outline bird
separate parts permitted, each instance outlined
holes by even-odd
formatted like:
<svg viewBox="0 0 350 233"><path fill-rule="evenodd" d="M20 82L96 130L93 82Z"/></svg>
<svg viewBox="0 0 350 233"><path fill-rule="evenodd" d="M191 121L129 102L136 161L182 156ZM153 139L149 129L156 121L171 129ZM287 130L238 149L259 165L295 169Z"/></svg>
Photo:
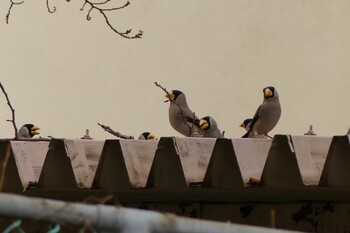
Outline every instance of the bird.
<svg viewBox="0 0 350 233"><path fill-rule="evenodd" d="M224 137L220 130L219 129L217 123L213 118L209 116L205 116L199 120L195 120L195 125L196 125L201 129L204 131L203 137L212 138L222 138Z"/></svg>
<svg viewBox="0 0 350 233"><path fill-rule="evenodd" d="M40 128L39 127L32 124L25 124L19 129L18 134L18 138L20 139L31 138L36 135L41 134L36 130L40 130Z"/></svg>
<svg viewBox="0 0 350 233"><path fill-rule="evenodd" d="M238 126L243 128L247 130L245 131L249 131L250 127L250 124L253 119L251 118L247 118L249 119L246 119Z"/></svg>
<svg viewBox="0 0 350 233"><path fill-rule="evenodd" d="M164 96L169 99L164 102L170 102L169 109L169 121L171 125L176 131L185 136L193 136L197 134L202 134L202 132L199 132L198 128L193 126L194 121L199 119L191 110L188 106L185 95L182 91L176 90L172 90Z"/></svg>
<svg viewBox="0 0 350 233"><path fill-rule="evenodd" d="M263 89L263 95L264 97L263 102L258 108L250 124L250 127L246 134L241 137L244 138L251 138L255 137L259 135L264 135L268 137L268 133L276 126L280 118L281 114L281 107L277 90L272 86L268 86Z"/></svg>
<svg viewBox="0 0 350 233"><path fill-rule="evenodd" d="M148 132L143 132L138 138L138 140L157 140L156 136L152 133Z"/></svg>

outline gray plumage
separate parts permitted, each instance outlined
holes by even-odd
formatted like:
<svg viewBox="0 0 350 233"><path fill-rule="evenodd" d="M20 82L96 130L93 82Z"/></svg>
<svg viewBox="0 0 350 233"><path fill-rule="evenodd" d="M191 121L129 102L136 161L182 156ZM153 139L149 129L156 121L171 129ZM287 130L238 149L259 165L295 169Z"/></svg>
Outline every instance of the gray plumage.
<svg viewBox="0 0 350 233"><path fill-rule="evenodd" d="M280 118L281 114L281 108L277 91L274 87L270 86L263 89L264 97L263 103L259 106L250 124L250 128L248 132L242 137L246 138L250 138L255 137L259 135L263 135L268 136L268 134L277 124Z"/></svg>
<svg viewBox="0 0 350 233"><path fill-rule="evenodd" d="M40 134L37 130L40 130L40 128L32 124L25 124L19 129L18 134L18 138L20 139L31 138L35 135Z"/></svg>
<svg viewBox="0 0 350 233"><path fill-rule="evenodd" d="M222 138L224 137L220 130L219 129L216 121L212 117L208 116L207 116L199 120L197 120L196 119L195 124L204 131L203 136L203 137L214 138Z"/></svg>
<svg viewBox="0 0 350 233"><path fill-rule="evenodd" d="M166 95L170 102L169 109L169 121L171 125L176 131L185 136L192 136L199 130L193 124L194 121L198 119L187 105L186 97L184 93L178 90L173 90Z"/></svg>

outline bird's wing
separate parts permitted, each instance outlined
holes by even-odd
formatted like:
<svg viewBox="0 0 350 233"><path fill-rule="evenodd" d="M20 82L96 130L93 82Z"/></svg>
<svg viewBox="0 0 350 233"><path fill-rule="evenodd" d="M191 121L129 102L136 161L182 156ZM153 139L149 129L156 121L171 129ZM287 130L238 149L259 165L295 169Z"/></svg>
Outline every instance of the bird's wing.
<svg viewBox="0 0 350 233"><path fill-rule="evenodd" d="M193 117L186 116L186 123L193 123L196 124L194 123L199 122L198 116L197 118L196 115L193 119Z"/></svg>
<svg viewBox="0 0 350 233"><path fill-rule="evenodd" d="M254 125L259 118L260 114L260 111L262 106L261 104L256 111L254 116L250 124L250 128L249 129L246 133L246 134L243 135L242 138L248 138L249 134L253 128L254 126Z"/></svg>

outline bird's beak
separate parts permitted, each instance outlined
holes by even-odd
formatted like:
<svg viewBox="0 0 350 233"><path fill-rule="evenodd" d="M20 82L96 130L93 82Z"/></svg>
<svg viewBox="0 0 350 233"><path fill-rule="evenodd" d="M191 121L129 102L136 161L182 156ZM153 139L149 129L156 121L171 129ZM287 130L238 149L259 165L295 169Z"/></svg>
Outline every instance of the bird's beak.
<svg viewBox="0 0 350 233"><path fill-rule="evenodd" d="M245 124L243 123L242 122L239 126L239 127L244 128L245 128Z"/></svg>
<svg viewBox="0 0 350 233"><path fill-rule="evenodd" d="M208 122L206 120L202 119L199 121L199 125L202 130L204 130L208 128L209 126Z"/></svg>
<svg viewBox="0 0 350 233"><path fill-rule="evenodd" d="M266 90L265 88L264 95L266 98L273 96L273 94L271 90L267 88Z"/></svg>
<svg viewBox="0 0 350 233"><path fill-rule="evenodd" d="M169 92L164 96L169 99L168 100L164 102L172 101L175 97L173 93L172 92Z"/></svg>
<svg viewBox="0 0 350 233"><path fill-rule="evenodd" d="M156 136L154 134L150 133L147 138L147 140L157 140Z"/></svg>
<svg viewBox="0 0 350 233"><path fill-rule="evenodd" d="M40 132L36 131L41 129L37 126L33 126L31 129L31 134L36 135L40 134Z"/></svg>

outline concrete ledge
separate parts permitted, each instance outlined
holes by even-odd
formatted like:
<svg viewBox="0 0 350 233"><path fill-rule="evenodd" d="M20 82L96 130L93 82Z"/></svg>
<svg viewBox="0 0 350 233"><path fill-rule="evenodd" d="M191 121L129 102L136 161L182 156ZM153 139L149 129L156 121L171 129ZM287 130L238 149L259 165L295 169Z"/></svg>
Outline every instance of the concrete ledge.
<svg viewBox="0 0 350 233"><path fill-rule="evenodd" d="M243 179L245 186L249 182L251 178L255 178L260 179L262 174L263 170L268 154L269 150L271 146L272 140L268 139L244 139L241 138L237 139L232 139L233 146L238 163Z"/></svg>
<svg viewBox="0 0 350 233"><path fill-rule="evenodd" d="M203 182L204 178L210 159L211 158L216 141L216 139L208 138L175 138L175 148L178 155L179 156L186 180L187 186L191 186L193 184L199 183Z"/></svg>
<svg viewBox="0 0 350 233"><path fill-rule="evenodd" d="M79 187L82 188L91 188L92 184L100 158L104 144L104 141L77 140L64 140L64 143L66 150L67 155L70 159L75 177Z"/></svg>
<svg viewBox="0 0 350 233"><path fill-rule="evenodd" d="M350 186L346 179L349 149L349 136L343 136L327 137L276 135L274 140L266 139L240 139L180 138L175 137L163 138L158 141L126 140L110 140L104 141L55 139L50 142L44 141L17 141L3 140L0 144L0 150L3 155L0 160L4 162L7 146L10 145L10 155L8 159L8 168L5 172L3 191L24 191L29 185L38 182L38 188L49 188L66 189L74 188L118 190L128 190L132 188L162 188L171 189L193 187L191 186L224 189L244 188L252 177L262 181L260 185L268 186L272 185L285 186L319 185L320 178L322 186Z"/></svg>
<svg viewBox="0 0 350 233"><path fill-rule="evenodd" d="M221 139L217 139L205 176L203 183L203 187L207 187L224 189L228 189L243 188L243 181L241 173L233 146L231 139L223 139L219 138Z"/></svg>
<svg viewBox="0 0 350 233"><path fill-rule="evenodd" d="M7 163L4 180L2 191L25 191L29 185L37 183L41 172L48 148L49 142L41 141L2 141L0 144L1 164ZM0 170L2 173L2 166Z"/></svg>
<svg viewBox="0 0 350 233"><path fill-rule="evenodd" d="M296 154L295 150L291 136L287 135L275 135L270 149L268 155L264 168L262 175L260 184L266 186L302 186L303 184L302 177L299 168Z"/></svg>
<svg viewBox="0 0 350 233"><path fill-rule="evenodd" d="M158 147L155 156L146 185L146 188L175 189L184 188L188 187L186 181L180 158L177 151L175 147L175 138L170 137L168 138L161 138L158 144Z"/></svg>
<svg viewBox="0 0 350 233"><path fill-rule="evenodd" d="M94 189L104 189L110 191L120 191L129 190L131 187L127 170L125 163L123 154L119 140L106 140L103 149L102 153L96 173L94 179L92 187Z"/></svg>
<svg viewBox="0 0 350 233"><path fill-rule="evenodd" d="M147 181L155 155L157 149L158 141L150 140L119 140L127 171L130 181L131 187L136 188L145 188Z"/></svg>
<svg viewBox="0 0 350 233"><path fill-rule="evenodd" d="M58 189L73 188L78 188L77 182L75 178L73 168L69 157L68 157L64 141L63 139L53 139L49 145L49 149L44 162L41 174L40 175L38 183L38 187L45 188L54 188Z"/></svg>
<svg viewBox="0 0 350 233"><path fill-rule="evenodd" d="M349 181L350 173L350 168L349 170L350 162L350 146L349 139L350 141L350 136L334 136L329 150L325 164L320 181L320 186L333 186L350 187L350 179Z"/></svg>

